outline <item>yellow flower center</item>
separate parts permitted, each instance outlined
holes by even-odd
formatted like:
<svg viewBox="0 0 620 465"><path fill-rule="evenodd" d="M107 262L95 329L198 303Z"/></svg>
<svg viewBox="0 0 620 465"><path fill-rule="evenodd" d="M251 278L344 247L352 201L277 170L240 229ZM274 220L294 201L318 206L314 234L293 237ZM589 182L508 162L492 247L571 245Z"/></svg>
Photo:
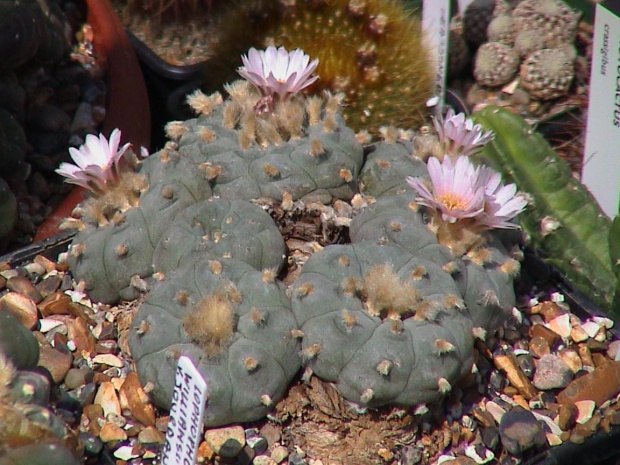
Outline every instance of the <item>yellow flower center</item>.
<svg viewBox="0 0 620 465"><path fill-rule="evenodd" d="M437 200L443 204L448 210L465 210L467 207L467 202L455 194L451 192L447 192L438 197L437 196Z"/></svg>

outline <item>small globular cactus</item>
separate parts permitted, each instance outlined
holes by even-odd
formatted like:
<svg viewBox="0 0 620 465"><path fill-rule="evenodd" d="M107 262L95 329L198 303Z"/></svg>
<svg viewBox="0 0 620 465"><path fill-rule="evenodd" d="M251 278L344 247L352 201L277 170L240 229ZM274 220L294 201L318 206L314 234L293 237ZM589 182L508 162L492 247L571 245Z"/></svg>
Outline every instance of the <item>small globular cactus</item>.
<svg viewBox="0 0 620 465"><path fill-rule="evenodd" d="M577 54L574 45L581 13L573 9L562 0L522 0L512 10L506 6L495 13L487 28L488 41L480 45L476 54L473 73L477 83L483 86L494 87L505 85L514 80L518 75L520 88L527 92L532 99L544 101L560 98L567 94L574 78L575 72L574 62ZM496 5L503 4L497 0Z"/></svg>
<svg viewBox="0 0 620 465"><path fill-rule="evenodd" d="M348 245L330 245L309 259L291 290L293 310L303 333L301 356L307 369L321 378L333 382L345 398L364 406L377 406L387 404L415 405L435 401L447 393L452 385L470 370L473 363L473 326L465 311L459 288L450 274L433 261L417 257L398 247L387 245L383 246L367 241Z"/></svg>
<svg viewBox="0 0 620 465"><path fill-rule="evenodd" d="M296 336L297 325L282 284L276 280L274 270L267 269L260 271L238 260L200 257L159 279L134 318L129 342L141 381L154 383L153 400L158 405L169 409L173 391L176 361L181 354L189 356L207 383L209 399L205 411L205 425L212 426L242 421L251 421L265 416L284 393L287 386L299 369L299 341Z"/></svg>

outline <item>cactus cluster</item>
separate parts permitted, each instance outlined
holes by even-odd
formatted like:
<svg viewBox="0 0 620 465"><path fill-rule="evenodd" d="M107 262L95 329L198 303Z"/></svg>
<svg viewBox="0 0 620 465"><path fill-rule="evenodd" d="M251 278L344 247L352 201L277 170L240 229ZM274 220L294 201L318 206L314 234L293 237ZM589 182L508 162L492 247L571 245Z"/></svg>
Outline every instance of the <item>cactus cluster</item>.
<svg viewBox="0 0 620 465"><path fill-rule="evenodd" d="M574 78L575 72L574 62L577 54L574 45L581 13L573 9L562 0L522 0L515 5L503 0L477 0L469 5L463 16L463 36L471 44L478 47L474 57L473 72L474 78L480 85L488 87L498 87L509 83L518 77L520 87L527 92L532 99L543 101L559 98L567 94Z"/></svg>
<svg viewBox="0 0 620 465"><path fill-rule="evenodd" d="M110 302L148 292L132 323L129 343L142 383L152 383L155 404L169 408L176 362L180 355L189 355L210 387L204 422L211 426L262 418L282 395L303 364L305 379L313 374L335 384L345 398L365 408L389 404L418 405L440 399L474 365L474 340L496 330L509 314L515 302L512 282L519 269L516 241L489 232L489 214L501 228L521 208L496 199L499 179L467 161L466 154L475 151L492 137L461 114L434 122L438 135L381 127L381 140L371 145L368 132L354 134L340 113L341 96L304 96L296 92L309 80L308 61L300 53L271 48L262 54L251 50L239 72L251 81L227 85L228 96L193 94L187 100L198 116L187 121L168 123L168 146L139 162L136 173L120 174L116 186L81 207L82 220L69 223L79 228L67 258L75 276L95 300ZM439 203L451 211L442 215L423 194L437 181L438 170L463 169L470 178L451 194L436 192ZM334 244L329 227L350 227ZM281 75L261 70L259 63L270 62ZM475 195L460 197L468 188Z"/></svg>

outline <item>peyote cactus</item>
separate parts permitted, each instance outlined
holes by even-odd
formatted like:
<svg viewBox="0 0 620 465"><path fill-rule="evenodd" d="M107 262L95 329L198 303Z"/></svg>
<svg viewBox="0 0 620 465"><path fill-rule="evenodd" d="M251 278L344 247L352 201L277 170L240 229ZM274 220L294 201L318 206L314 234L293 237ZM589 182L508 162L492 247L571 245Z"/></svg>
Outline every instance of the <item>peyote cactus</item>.
<svg viewBox="0 0 620 465"><path fill-rule="evenodd" d="M290 309L290 303L281 284L275 278L274 270L266 269L261 272L238 260L201 257L187 262L155 285L135 317L130 338L131 349L142 383L152 382L155 388L152 394L156 404L169 409L174 383L176 361L180 355L189 355L208 384L209 398L205 412L205 423L210 426L241 421L250 421L263 417L281 396L299 368L299 342L296 336L297 324Z"/></svg>
<svg viewBox="0 0 620 465"><path fill-rule="evenodd" d="M207 382L209 394L204 423L213 426L263 417L283 394L303 362L307 372L334 383L345 398L363 407L390 404L414 405L438 400L474 365L473 340L496 330L514 307L513 279L519 269L513 239L493 236L489 229L517 227L511 220L526 204L512 185L502 186L498 174L484 167L475 167L467 158L493 137L470 120L450 112L422 134L387 126L378 129L383 139L371 145L369 132L354 134L340 114L339 96L303 97L297 92L312 84L315 64L302 52L270 47L265 51L250 50L238 72L248 80L226 86L229 96L193 94L187 100L199 116L189 121L168 123L167 132L172 140L165 148L142 161L136 171L104 183L107 191L78 209L83 218L69 223L81 228L70 250L69 264L95 300L114 301L148 291L130 329L130 346L142 383L152 383L154 403L166 409L170 406L177 358L189 355ZM330 235L330 227L347 228L347 235ZM118 147L112 148L106 158L115 159Z"/></svg>
<svg viewBox="0 0 620 465"><path fill-rule="evenodd" d="M199 212L188 212L182 218L193 220L194 226L176 225L173 220L181 210L211 196L211 192L223 198L237 199L234 208L220 200L214 208L222 213L238 207L242 199L265 197L280 201L306 200L328 202L333 198L350 199L355 192L358 173L362 164L363 152L351 129L345 126L337 110L339 101L336 97L288 100L266 117L259 117L254 110L262 95L245 82L229 86L232 98L224 103L219 96L194 95L192 102L201 115L198 119L168 125L168 132L179 140L143 161L139 171L144 184L138 207L119 214L134 202L118 195L127 191L121 181L119 188L82 207L82 212L91 224L80 224L81 231L73 241L69 262L77 279L83 280L94 299L105 302L114 302L121 298L135 298L137 291L131 279L150 277L154 272L172 269L183 257L177 250L173 258L165 244L179 240L199 223L213 219L198 220ZM282 257L283 243L281 238L276 242L264 222L272 220L258 207L249 205L243 207L247 224L240 228L241 217L222 217L218 229L231 236L212 247L194 231L193 249L188 247L186 254L213 249L223 253L241 254L244 248L264 260L259 266L279 269L282 258L270 259L253 247L241 247L231 240L237 234L248 234L257 241L269 242L271 257ZM145 232L150 241L142 240ZM249 213L253 209L259 213Z"/></svg>
<svg viewBox="0 0 620 465"><path fill-rule="evenodd" d="M239 81L226 87L231 99L223 103L218 95L208 98L197 94L190 102L200 115L197 119L168 124L168 134L176 140L179 153L203 165L213 186L214 195L229 198L253 199L263 197L279 200L286 198L308 201L317 200L328 203L333 197L348 200L355 194L357 175L363 163L363 151L352 130L346 126L339 112L340 98L331 95L324 101L317 97L305 99L289 98L275 106L272 114L269 110L273 96L263 96L247 82ZM258 115L256 109L264 104L266 116Z"/></svg>
<svg viewBox="0 0 620 465"><path fill-rule="evenodd" d="M485 147L481 154L505 174L507 178L515 181L531 198L531 208L520 218L524 231L531 237L533 245L542 249L548 254L548 262L555 266L573 283L603 309L610 309L618 278L613 274L610 253L610 220L603 212L585 186L572 176L569 166L551 148L541 135L536 133L523 119L501 108L487 107L474 115L475 120L496 134L494 141Z"/></svg>
<svg viewBox="0 0 620 465"><path fill-rule="evenodd" d="M449 273L432 261L416 257L395 246L379 246L372 242L363 242L350 245L331 245L309 259L291 290L293 310L303 332L302 357L307 367L320 378L334 382L344 397L364 406L377 406L389 403L413 405L434 401L449 391L454 383L470 370L473 363L473 329L471 321L464 312L459 289Z"/></svg>

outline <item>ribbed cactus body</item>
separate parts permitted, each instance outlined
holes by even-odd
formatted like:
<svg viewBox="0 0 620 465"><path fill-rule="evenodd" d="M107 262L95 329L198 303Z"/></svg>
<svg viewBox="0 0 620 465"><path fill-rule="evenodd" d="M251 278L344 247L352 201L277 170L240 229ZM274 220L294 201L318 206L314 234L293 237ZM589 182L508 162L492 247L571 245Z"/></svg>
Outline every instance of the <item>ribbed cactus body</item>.
<svg viewBox="0 0 620 465"><path fill-rule="evenodd" d="M512 264L511 256L498 239L489 232L483 237L487 240L480 255L484 254L484 258L479 258L476 253L463 256L456 256L446 247L438 243L437 236L428 227L425 207L418 205L412 192L382 197L355 217L350 225L350 235L353 243L370 240L378 244L390 244L397 245L411 253L432 261L449 270L457 283L474 326L490 331L495 331L510 313L515 304L515 297L513 287L514 272L510 269L506 270L506 263Z"/></svg>
<svg viewBox="0 0 620 465"><path fill-rule="evenodd" d="M241 114L242 121L228 124L224 114L225 108L216 108L209 116L204 115L184 123L183 133L178 140L178 152L208 167L215 173L212 179L214 194L226 198L238 198L247 200L264 197L282 201L285 192L294 199L317 200L327 203L334 198L349 200L357 191L357 175L363 163L362 146L356 141L354 132L346 126L341 114L324 111L313 121L303 121L296 136L288 139L272 132L265 132L272 140L247 141L247 147L241 139L251 131L246 126L256 126L260 136L261 119L248 123L247 118L256 119L251 113L249 117ZM258 96L248 89L249 98L258 100ZM304 112L303 105L294 111Z"/></svg>
<svg viewBox="0 0 620 465"><path fill-rule="evenodd" d="M205 424L214 425L257 419L265 415L272 403L280 398L299 367L298 349L299 343L290 331L298 328L282 285L249 265L234 259L215 260L200 258L170 274L162 281L156 284L136 315L130 336L130 344L142 383L152 382L155 388L152 394L156 404L169 408L174 384L176 361L181 354L189 356L207 383L209 398L205 413ZM204 346L191 339L202 336L184 326L184 320L190 312L201 312L206 299L216 293L229 293L233 309L232 330L228 339L219 342L219 350L207 356Z"/></svg>
<svg viewBox="0 0 620 465"><path fill-rule="evenodd" d="M153 264L156 271L166 273L180 267L197 254L239 259L259 270L272 269L276 272L282 267L285 250L285 244L280 232L268 213L247 201L210 198L193 205L180 212L158 242L153 255Z"/></svg>
<svg viewBox="0 0 620 465"><path fill-rule="evenodd" d="M420 176L428 178L426 165L420 158L413 158L417 150L411 141L399 140L392 142L381 141L371 146L364 165L360 174L360 180L365 194L375 197L409 190L405 181L406 176L416 177Z"/></svg>
<svg viewBox="0 0 620 465"><path fill-rule="evenodd" d="M415 256L396 246L383 246L368 241L349 245L333 245L312 256L291 288L293 310L303 332L302 355L305 363L318 376L334 383L345 398L363 405L375 406L393 403L412 405L437 400L450 386L471 369L473 361L473 337L471 321L464 312L459 290L452 276L435 263ZM402 286L408 286L411 297L405 301L400 315L390 314L397 305ZM377 299L375 293L386 296Z"/></svg>

